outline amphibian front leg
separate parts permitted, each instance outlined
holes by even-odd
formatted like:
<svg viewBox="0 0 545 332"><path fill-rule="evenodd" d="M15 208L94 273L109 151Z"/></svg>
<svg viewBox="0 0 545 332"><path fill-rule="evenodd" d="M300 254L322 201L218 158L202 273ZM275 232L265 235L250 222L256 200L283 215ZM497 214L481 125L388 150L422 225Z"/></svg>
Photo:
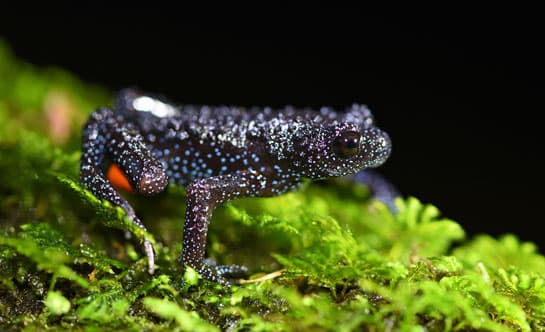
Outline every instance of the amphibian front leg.
<svg viewBox="0 0 545 332"><path fill-rule="evenodd" d="M115 114L112 110L104 108L92 113L84 128L83 137L83 144L80 171L81 182L97 197L108 201L123 208L132 222L138 227L147 230L142 222L137 218L133 209L128 202L119 195L105 176L105 169L112 163L117 164L127 176L132 187L136 192L150 195L162 191L167 183L167 177L160 161L154 157L146 146L142 137L132 125L125 122L121 116ZM148 262L149 273L153 273L154 267L154 254L152 246L148 240L144 240L144 247Z"/></svg>
<svg viewBox="0 0 545 332"><path fill-rule="evenodd" d="M355 174L356 175L349 176L356 182L362 183L368 186L372 194L372 198L378 200L382 202L388 206L392 212L397 212L397 209L395 205L395 198L401 196L400 192L396 189L394 185L387 180L380 174L376 171L371 169L366 169Z"/></svg>
<svg viewBox="0 0 545 332"><path fill-rule="evenodd" d="M206 264L204 260L208 226L214 209L223 203L239 197L262 196L271 196L275 190L271 185L273 180L252 169L230 174L195 180L186 187L187 202L183 241L183 249L181 259L183 263L193 268L205 278L226 285L230 284L224 276L245 273L246 269L241 266L213 266ZM275 182L277 190L279 185L287 187L284 183Z"/></svg>

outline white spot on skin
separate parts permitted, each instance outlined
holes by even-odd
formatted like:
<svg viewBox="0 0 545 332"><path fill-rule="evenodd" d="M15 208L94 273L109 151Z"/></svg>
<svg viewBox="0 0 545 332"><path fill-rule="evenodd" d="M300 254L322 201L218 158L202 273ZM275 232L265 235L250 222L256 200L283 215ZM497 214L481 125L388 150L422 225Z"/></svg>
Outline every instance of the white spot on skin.
<svg viewBox="0 0 545 332"><path fill-rule="evenodd" d="M179 111L175 108L171 106L156 99L151 98L147 96L141 96L133 100L132 105L134 109L140 112L148 112L159 118L165 118L174 117L179 115Z"/></svg>

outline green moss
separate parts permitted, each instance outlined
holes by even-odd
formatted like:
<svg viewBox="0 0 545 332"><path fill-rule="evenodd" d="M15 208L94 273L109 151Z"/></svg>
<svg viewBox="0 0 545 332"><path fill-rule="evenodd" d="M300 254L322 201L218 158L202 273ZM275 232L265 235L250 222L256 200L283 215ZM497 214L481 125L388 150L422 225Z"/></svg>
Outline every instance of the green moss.
<svg viewBox="0 0 545 332"><path fill-rule="evenodd" d="M522 243L512 234L497 239L484 235L468 240L459 224L441 216L438 210L411 197L397 202L399 213L393 216L383 204L370 201L367 188L338 180L320 183L306 183L300 191L273 198L240 199L216 210L209 232L208 254L222 264L239 263L249 267L256 281L225 288L202 279L191 269L184 271L176 261L181 249L184 190L173 186L157 197L149 198L126 195L150 231L146 233L132 227L120 209L98 199L78 185L79 145L81 124L93 107L109 103L110 94L99 88L83 83L63 70L35 68L14 58L7 47L0 41L0 248L0 329L17 330L185 330L189 331L238 330L276 331L306 330L515 331L545 331L545 259L532 243ZM44 109L66 108L70 104L70 118L67 138L60 142ZM153 241L157 254L157 272L149 276L140 243L145 236ZM51 108L51 94L67 101ZM134 233L133 239L125 239L124 229ZM111 225L121 225L122 230L113 230Z"/></svg>

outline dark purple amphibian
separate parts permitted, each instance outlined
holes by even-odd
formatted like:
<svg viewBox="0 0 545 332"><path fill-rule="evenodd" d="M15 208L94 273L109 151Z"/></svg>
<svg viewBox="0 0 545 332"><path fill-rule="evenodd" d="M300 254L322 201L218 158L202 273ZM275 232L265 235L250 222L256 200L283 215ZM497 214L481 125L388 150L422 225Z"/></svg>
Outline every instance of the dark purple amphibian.
<svg viewBox="0 0 545 332"><path fill-rule="evenodd" d="M130 90L125 90L119 95L114 109L101 108L92 113L83 130L83 143L80 174L82 183L97 196L121 207L138 227L145 228L128 202L119 195L106 176L106 171L112 163L118 165L126 175L130 184L135 192L149 195L161 192L169 182L186 186L187 201L181 262L195 269L205 278L223 284L228 284L226 277L246 272L242 266L219 266L207 263L204 259L208 225L215 208L223 203L239 197L275 196L297 187L304 178L319 179L355 174L364 169L381 165L390 156L391 144L388 135L374 126L372 115L366 106L355 104L341 112L325 107L319 110L286 108L277 110L269 108L255 109L221 106L217 107L185 105L176 107L159 99ZM154 268L154 253L150 242L144 241L150 274Z"/></svg>

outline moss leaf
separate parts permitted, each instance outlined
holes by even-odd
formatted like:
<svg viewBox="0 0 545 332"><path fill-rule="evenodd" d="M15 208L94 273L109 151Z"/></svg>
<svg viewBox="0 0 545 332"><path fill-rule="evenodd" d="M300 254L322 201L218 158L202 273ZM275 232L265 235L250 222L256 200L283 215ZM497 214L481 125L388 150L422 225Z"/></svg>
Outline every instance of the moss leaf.
<svg viewBox="0 0 545 332"><path fill-rule="evenodd" d="M163 299L149 297L143 298L143 303L147 310L166 320L171 320L175 321L177 326L183 330L188 331L207 332L220 331L216 327L204 321L194 312L189 312L183 309L173 302Z"/></svg>

